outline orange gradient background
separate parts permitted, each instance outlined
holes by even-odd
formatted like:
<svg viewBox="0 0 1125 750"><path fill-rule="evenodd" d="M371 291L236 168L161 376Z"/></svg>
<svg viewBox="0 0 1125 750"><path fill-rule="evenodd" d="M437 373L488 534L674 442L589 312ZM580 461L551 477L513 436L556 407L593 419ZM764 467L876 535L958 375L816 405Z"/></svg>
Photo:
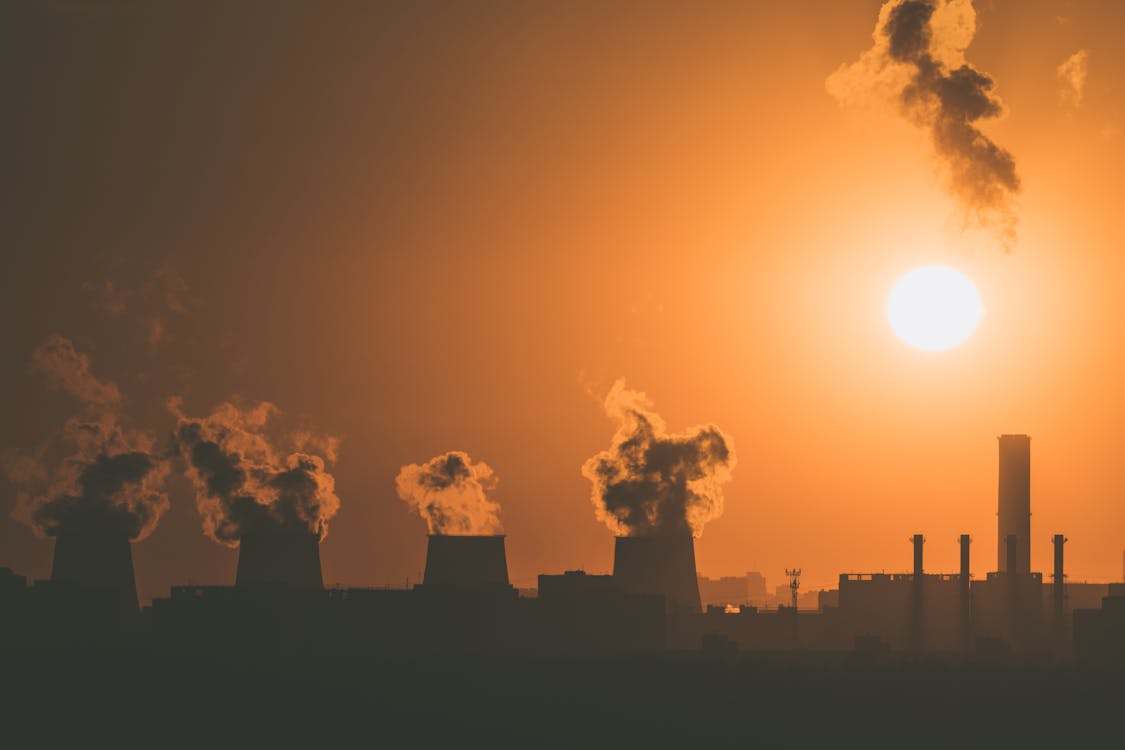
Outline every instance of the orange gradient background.
<svg viewBox="0 0 1125 750"><path fill-rule="evenodd" d="M424 562L425 526L394 493L398 467L456 448L495 468L513 581L532 586L538 573L611 568L612 540L595 517L581 463L608 444L614 428L596 401L618 377L648 394L673 431L712 421L734 438L739 460L722 515L695 544L700 572L714 576L760 570L776 586L786 566L803 568L803 589L833 586L838 573L908 570L910 533L925 534L927 570L955 571L958 533L971 533L974 576L995 567L997 434L1032 435L1032 569L1048 568L1051 533L1065 533L1071 580L1121 580L1125 519L1121 473L1125 414L1125 146L1123 4L1001 1L978 4L978 33L966 57L995 78L1008 115L985 129L1014 155L1021 178L1019 240L1008 254L961 229L924 135L890 113L844 110L825 91L826 76L867 49L880 3L403 3L216 9L111 8L86 15L30 6L5 10L3 53L22 71L6 136L13 148L2 317L5 447L30 450L56 428L71 407L27 372L29 352L51 332L71 337L127 395L130 414L156 431L171 429L162 399L177 393L196 414L233 394L269 401L343 439L336 477L342 507L322 548L326 581L357 585L415 582ZM979 330L962 345L938 354L914 351L895 338L885 318L886 295L901 273L929 262L954 266L975 281L987 310ZM232 582L236 554L203 538L187 483L175 481L170 514L134 552L141 598L162 594L174 583ZM191 288L188 312L170 317L167 343L149 347L130 316L98 313L80 291L89 282L139 288L155 268L173 266ZM9 516L13 493L5 486L0 517L0 563L41 578L49 573L50 548ZM1061 107L1055 68L1078 49L1090 50L1089 78L1080 108Z"/></svg>

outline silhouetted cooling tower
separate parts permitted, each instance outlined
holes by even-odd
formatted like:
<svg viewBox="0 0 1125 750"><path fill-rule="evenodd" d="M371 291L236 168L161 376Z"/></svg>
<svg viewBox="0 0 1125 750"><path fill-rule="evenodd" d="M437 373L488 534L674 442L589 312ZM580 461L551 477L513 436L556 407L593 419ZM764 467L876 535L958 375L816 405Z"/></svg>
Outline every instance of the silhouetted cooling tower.
<svg viewBox="0 0 1125 750"><path fill-rule="evenodd" d="M240 541L236 583L238 587L269 585L308 589L313 588L324 588L319 551L319 536L304 529L296 530L278 528L263 532L244 533Z"/></svg>
<svg viewBox="0 0 1125 750"><path fill-rule="evenodd" d="M453 586L467 588L510 587L506 558L504 535L429 535L423 585Z"/></svg>
<svg viewBox="0 0 1125 750"><path fill-rule="evenodd" d="M106 532L65 532L56 536L51 575L51 581L89 589L116 590L120 592L123 610L136 613L138 606L134 570L129 539L126 533Z"/></svg>
<svg viewBox="0 0 1125 750"><path fill-rule="evenodd" d="M685 607L697 612L702 610L694 554L694 541L692 536L685 534L629 537L616 537L613 577L626 592L645 594L663 594L670 605Z"/></svg>
<svg viewBox="0 0 1125 750"><path fill-rule="evenodd" d="M1030 437L1025 435L1000 435L999 440L998 523L998 568L999 572L1029 573L1031 569L1030 560ZM1017 553L1013 570L1009 568L1006 541L1009 535L1015 535Z"/></svg>

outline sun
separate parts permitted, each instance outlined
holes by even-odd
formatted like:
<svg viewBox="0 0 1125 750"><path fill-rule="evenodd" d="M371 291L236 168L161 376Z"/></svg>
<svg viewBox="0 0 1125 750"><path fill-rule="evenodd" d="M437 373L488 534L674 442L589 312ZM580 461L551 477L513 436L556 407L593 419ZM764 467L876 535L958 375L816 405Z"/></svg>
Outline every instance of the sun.
<svg viewBox="0 0 1125 750"><path fill-rule="evenodd" d="M928 266L911 270L898 280L891 291L887 305L887 313L890 324L896 335L911 347L929 351L942 351L963 342L977 329L984 312L978 291L970 279L955 269L942 266Z"/></svg>

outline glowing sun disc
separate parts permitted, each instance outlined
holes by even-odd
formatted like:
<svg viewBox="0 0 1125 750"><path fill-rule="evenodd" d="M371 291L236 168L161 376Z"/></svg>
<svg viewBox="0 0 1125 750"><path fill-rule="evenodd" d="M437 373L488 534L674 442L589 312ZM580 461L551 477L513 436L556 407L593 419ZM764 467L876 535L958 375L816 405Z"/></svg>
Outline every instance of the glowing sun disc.
<svg viewBox="0 0 1125 750"><path fill-rule="evenodd" d="M929 351L945 350L966 340L977 328L983 315L983 307L977 289L970 279L955 269L942 266L928 266L915 269L907 273L896 282L890 294L887 305L887 314L891 327L899 338L912 347Z"/></svg>

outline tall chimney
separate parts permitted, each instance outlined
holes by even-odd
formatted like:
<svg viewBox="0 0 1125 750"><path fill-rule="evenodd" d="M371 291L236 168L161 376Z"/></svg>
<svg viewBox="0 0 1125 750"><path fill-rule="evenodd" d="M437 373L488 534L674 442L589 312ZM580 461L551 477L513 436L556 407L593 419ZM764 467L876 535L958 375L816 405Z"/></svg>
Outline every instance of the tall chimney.
<svg viewBox="0 0 1125 750"><path fill-rule="evenodd" d="M1064 545L1067 541L1064 535L1057 534L1052 537L1054 549L1053 594L1053 606L1054 622L1057 640L1061 644L1065 638L1065 586L1064 563Z"/></svg>
<svg viewBox="0 0 1125 750"><path fill-rule="evenodd" d="M960 576L963 583L967 583L970 579L970 546L971 540L969 534L963 534L959 536L960 554Z"/></svg>
<svg viewBox="0 0 1125 750"><path fill-rule="evenodd" d="M423 581L423 585L450 586L470 588L510 587L506 558L504 535L429 535L428 540L427 555Z"/></svg>
<svg viewBox="0 0 1125 750"><path fill-rule="evenodd" d="M1064 545L1067 540L1063 534L1057 534L1052 537L1054 552L1054 564L1053 581L1056 586L1061 589L1064 579Z"/></svg>
<svg viewBox="0 0 1125 750"><path fill-rule="evenodd" d="M1017 534L1008 534L1004 540L1004 546L1006 554L1006 563L1003 569L1011 574L1018 570L1019 541Z"/></svg>
<svg viewBox="0 0 1125 750"><path fill-rule="evenodd" d="M1000 435L999 440L998 523L998 571L1013 573L1029 573L1030 569L1030 437L1026 435ZM1016 537L1018 554L1013 558L1005 553L1005 541L1011 534Z"/></svg>
<svg viewBox="0 0 1125 750"><path fill-rule="evenodd" d="M920 651L923 645L924 600L923 550L924 540L923 534L915 534L912 538L914 561L912 588L912 603L910 617L910 623L911 645L913 650Z"/></svg>
<svg viewBox="0 0 1125 750"><path fill-rule="evenodd" d="M923 552L924 538L922 534L915 534L912 538L914 557L914 568L913 573L915 577L921 577L923 574Z"/></svg>
<svg viewBox="0 0 1125 750"><path fill-rule="evenodd" d="M320 540L318 535L305 529L291 529L280 527L274 527L270 529L244 533L240 541L238 565L236 575L236 586L281 586L300 589L314 589L323 588L323 579L319 549Z"/></svg>
<svg viewBox="0 0 1125 750"><path fill-rule="evenodd" d="M137 613L138 603L130 542L127 533L107 530L91 531L63 531L56 537L52 562L51 581L84 588L119 592L123 611L127 613Z"/></svg>
<svg viewBox="0 0 1125 750"><path fill-rule="evenodd" d="M972 617L970 581L971 577L970 568L970 548L971 538L967 533L959 536L960 552L960 572L959 589L960 599L959 604L961 643L962 650L967 652L972 649Z"/></svg>
<svg viewBox="0 0 1125 750"><path fill-rule="evenodd" d="M694 552L694 539L690 534L616 537L613 577L626 592L664 595L669 605L689 609L696 612L701 611L701 606Z"/></svg>

